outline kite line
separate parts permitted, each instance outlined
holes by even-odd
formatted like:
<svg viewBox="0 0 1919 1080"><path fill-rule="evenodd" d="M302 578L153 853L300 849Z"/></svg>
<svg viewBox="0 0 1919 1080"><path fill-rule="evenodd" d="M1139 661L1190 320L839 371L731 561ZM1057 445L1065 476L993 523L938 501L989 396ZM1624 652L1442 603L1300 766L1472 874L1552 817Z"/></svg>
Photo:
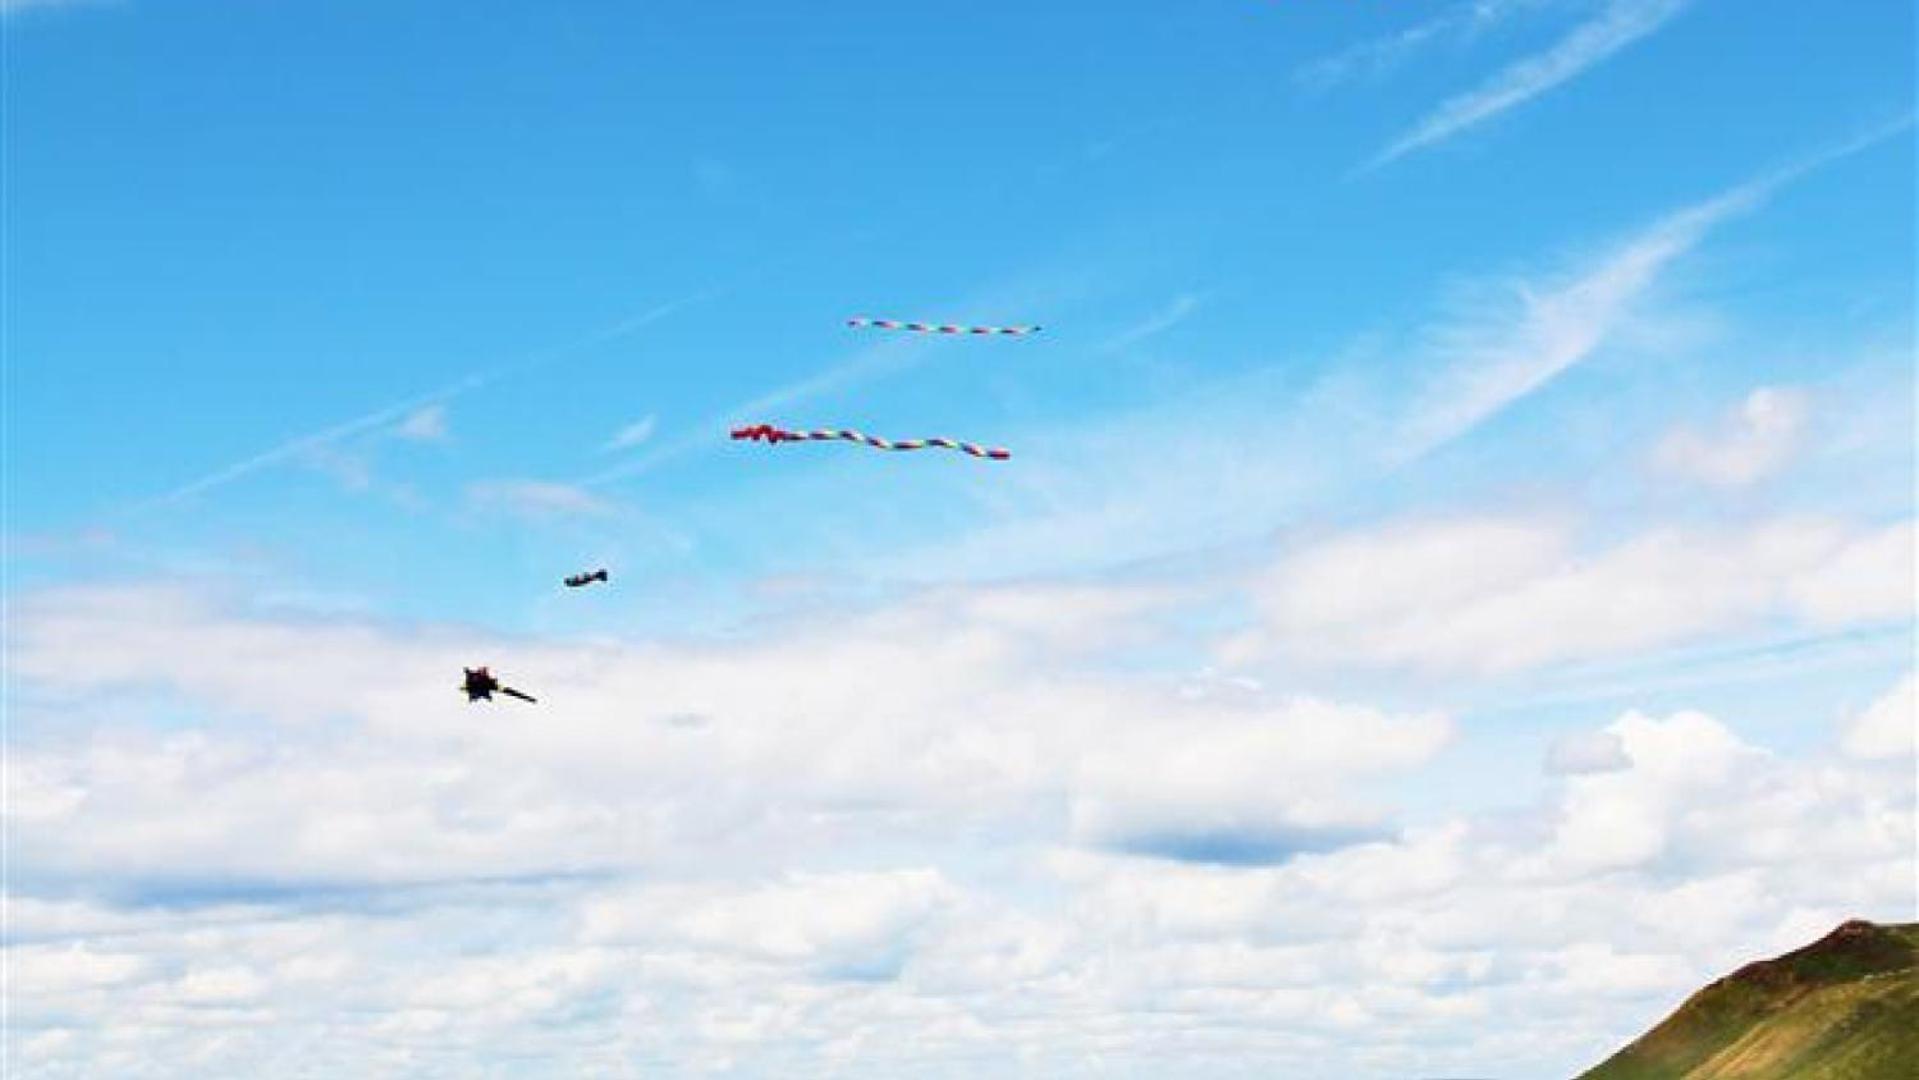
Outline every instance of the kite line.
<svg viewBox="0 0 1919 1080"><path fill-rule="evenodd" d="M955 335L1026 335L1039 331L1040 327L1036 325L996 326L971 326L947 324L934 324L862 317L847 319L847 326L862 328L871 328Z"/></svg>
<svg viewBox="0 0 1919 1080"><path fill-rule="evenodd" d="M932 447L954 450L979 458L994 460L1010 459L1010 451L940 437L894 441L847 429L825 429L797 432L781 429L766 423L733 429L730 436L735 440L763 441L772 444L787 442L839 440L861 443L877 449L892 451L909 451Z"/></svg>

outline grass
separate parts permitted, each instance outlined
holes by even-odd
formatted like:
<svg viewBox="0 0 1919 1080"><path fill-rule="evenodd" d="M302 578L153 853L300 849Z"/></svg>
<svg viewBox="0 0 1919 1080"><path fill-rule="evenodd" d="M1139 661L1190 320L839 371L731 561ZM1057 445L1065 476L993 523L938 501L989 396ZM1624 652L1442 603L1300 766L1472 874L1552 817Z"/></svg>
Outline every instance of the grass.
<svg viewBox="0 0 1919 1080"><path fill-rule="evenodd" d="M1911 1080L1919 1054L1919 923L1891 927L1851 921L1811 946L1769 961L1752 964L1698 992L1662 1023L1580 1080Z"/></svg>

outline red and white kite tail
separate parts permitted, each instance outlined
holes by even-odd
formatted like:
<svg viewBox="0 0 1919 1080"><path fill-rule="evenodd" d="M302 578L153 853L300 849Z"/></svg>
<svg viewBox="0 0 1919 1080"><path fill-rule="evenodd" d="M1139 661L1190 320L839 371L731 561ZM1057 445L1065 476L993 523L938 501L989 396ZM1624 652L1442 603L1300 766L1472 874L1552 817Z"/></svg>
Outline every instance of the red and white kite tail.
<svg viewBox="0 0 1919 1080"><path fill-rule="evenodd" d="M1042 328L1037 325L994 326L976 326L949 324L935 324L863 317L847 319L847 325L858 328L871 328L951 335L999 335L1022 336L1034 333Z"/></svg>
<svg viewBox="0 0 1919 1080"><path fill-rule="evenodd" d="M764 441L770 444L803 441L849 441L886 451L910 451L933 447L954 450L977 458L1002 461L1010 459L1010 451L942 437L905 440L891 440L848 429L823 429L801 432L793 432L766 424L758 424L732 430L731 437L736 440Z"/></svg>

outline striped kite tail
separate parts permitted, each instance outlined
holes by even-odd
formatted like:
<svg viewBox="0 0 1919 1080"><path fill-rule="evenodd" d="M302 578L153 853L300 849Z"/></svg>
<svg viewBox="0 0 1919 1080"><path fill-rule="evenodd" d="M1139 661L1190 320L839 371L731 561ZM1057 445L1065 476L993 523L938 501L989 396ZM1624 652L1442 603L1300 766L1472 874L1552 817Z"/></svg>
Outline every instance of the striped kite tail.
<svg viewBox="0 0 1919 1080"><path fill-rule="evenodd" d="M1001 335L1021 336L1035 333L1041 329L1039 325L982 326L955 324L940 324L915 321L907 321L859 316L846 320L848 326L859 328L869 328L949 335L968 335L972 336Z"/></svg>
<svg viewBox="0 0 1919 1080"><path fill-rule="evenodd" d="M912 451L935 447L961 452L977 458L1003 461L1011 458L1010 450L940 437L918 439L892 440L851 429L819 429L797 432L779 428L769 424L758 424L734 429L732 439L773 443L807 441L847 441L886 451Z"/></svg>
<svg viewBox="0 0 1919 1080"><path fill-rule="evenodd" d="M1010 460L1010 453L1007 449L982 446L978 444L940 437L924 440L924 445L941 447L962 452L974 457L993 460Z"/></svg>

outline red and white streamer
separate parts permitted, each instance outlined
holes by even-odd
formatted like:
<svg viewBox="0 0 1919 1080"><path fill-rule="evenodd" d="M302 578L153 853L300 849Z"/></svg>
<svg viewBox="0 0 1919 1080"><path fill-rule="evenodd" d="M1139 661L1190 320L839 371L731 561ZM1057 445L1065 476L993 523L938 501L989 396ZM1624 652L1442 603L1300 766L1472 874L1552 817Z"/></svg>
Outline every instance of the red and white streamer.
<svg viewBox="0 0 1919 1080"><path fill-rule="evenodd" d="M870 328L950 335L1000 335L1021 336L1031 334L1042 329L1036 325L994 326L976 326L949 324L938 324L863 317L847 319L847 325L858 328Z"/></svg>
<svg viewBox="0 0 1919 1080"><path fill-rule="evenodd" d="M860 443L873 448L891 451L912 451L931 447L953 450L978 458L993 460L1007 460L1011 456L1008 450L940 437L905 440L890 440L847 429L822 429L807 431L788 431L766 423L733 429L730 436L735 440L762 441L772 444L786 442L838 440Z"/></svg>

